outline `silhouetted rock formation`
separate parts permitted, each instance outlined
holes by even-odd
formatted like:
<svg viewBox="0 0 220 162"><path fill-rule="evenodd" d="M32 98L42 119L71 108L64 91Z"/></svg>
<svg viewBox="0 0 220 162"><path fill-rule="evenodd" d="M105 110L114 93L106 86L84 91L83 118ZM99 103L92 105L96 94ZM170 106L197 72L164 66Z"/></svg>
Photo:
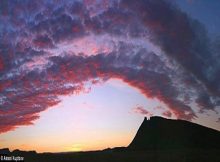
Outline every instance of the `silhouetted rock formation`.
<svg viewBox="0 0 220 162"><path fill-rule="evenodd" d="M13 155L18 155L31 154L36 154L36 151L24 151L17 149L13 151L12 152Z"/></svg>
<svg viewBox="0 0 220 162"><path fill-rule="evenodd" d="M1 149L0 150L0 155L28 155L33 156L31 155L35 155L38 153L35 151L23 151L18 149L14 150L11 152L10 151L8 148L3 148Z"/></svg>
<svg viewBox="0 0 220 162"><path fill-rule="evenodd" d="M112 148L108 148L101 151L105 152L122 152L127 150L127 148L125 147L116 147Z"/></svg>
<svg viewBox="0 0 220 162"><path fill-rule="evenodd" d="M7 148L2 148L4 149L0 149L0 154L2 154L6 155L10 154L10 150Z"/></svg>
<svg viewBox="0 0 220 162"><path fill-rule="evenodd" d="M145 118L138 131L135 137L131 143L128 147L128 149L137 150L160 149L183 149L188 148L192 149L196 148L201 149L220 149L220 132L216 130L205 127L197 124L182 120L175 120L167 119L160 117L152 117L148 120Z"/></svg>

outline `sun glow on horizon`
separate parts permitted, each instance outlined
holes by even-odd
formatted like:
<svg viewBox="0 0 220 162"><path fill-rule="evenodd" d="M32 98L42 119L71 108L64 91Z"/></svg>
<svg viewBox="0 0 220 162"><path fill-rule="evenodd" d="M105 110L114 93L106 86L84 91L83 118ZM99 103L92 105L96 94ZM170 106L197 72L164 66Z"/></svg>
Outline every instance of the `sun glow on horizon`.
<svg viewBox="0 0 220 162"><path fill-rule="evenodd" d="M55 106L40 114L40 119L35 121L33 126L20 127L14 131L3 134L0 138L1 143L3 147L8 147L12 150L16 149L27 150L35 150L38 152L67 152L71 151L75 152L82 151L86 151L101 150L106 148L121 147L125 147L130 143L143 119L144 115L161 115L166 105L163 104L154 99L149 99L140 93L138 89L132 87L128 84L118 79L111 79L104 83L93 85L89 93L74 94L70 96L61 96L62 102ZM138 109L134 110L135 106ZM118 100L120 97L120 103ZM144 109L140 109L142 106ZM147 113L143 112L141 111L146 111Z"/></svg>
<svg viewBox="0 0 220 162"><path fill-rule="evenodd" d="M50 108L40 114L40 119L36 120L33 125L20 127L13 131L3 134L0 138L4 142L1 142L2 146L9 147L12 151L13 149L30 150L35 150L38 152L56 152L81 151L98 150L115 147L127 146L133 138L136 132L136 131L143 119L144 116L134 113L132 109L138 105L141 105L146 108L152 109L157 106L157 102L153 100L147 100L139 91L120 80L116 79L112 79L104 83L93 85L91 91L87 93L74 94L70 96L61 96L62 102L52 108ZM118 99L118 98L120 98L120 103Z"/></svg>
<svg viewBox="0 0 220 162"><path fill-rule="evenodd" d="M140 1L124 0L59 0L53 1L49 0L37 1L27 0L23 1L0 1L0 148L27 150L35 150L39 152L72 152L99 150L110 148L128 146L134 137L144 117L159 116L171 119L181 119L215 129L220 131L220 48L219 44L220 22L220 2L215 1L211 3L205 1L193 2L173 0Z"/></svg>

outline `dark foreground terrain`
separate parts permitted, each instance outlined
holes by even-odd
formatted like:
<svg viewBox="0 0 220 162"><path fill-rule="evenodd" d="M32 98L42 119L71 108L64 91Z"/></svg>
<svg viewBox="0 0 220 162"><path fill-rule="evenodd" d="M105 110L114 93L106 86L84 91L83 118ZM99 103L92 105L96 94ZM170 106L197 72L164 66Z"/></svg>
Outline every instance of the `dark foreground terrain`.
<svg viewBox="0 0 220 162"><path fill-rule="evenodd" d="M216 130L212 129L193 123L187 121L166 119L161 117L152 117L149 121L145 118L138 131L134 138L128 147L121 147L110 149L106 149L101 151L85 152L81 152L75 153L71 152L67 153L42 153L38 154L34 151L29 151L29 152L17 150L10 152L10 150L6 148L4 149L0 149L0 154L4 154L8 156L19 156L24 157L24 162L220 162L220 132ZM7 160L0 160L3 161Z"/></svg>
<svg viewBox="0 0 220 162"><path fill-rule="evenodd" d="M32 154L28 154L24 155L24 161L27 162L220 162L220 150L168 150L158 151L154 150L150 150L148 151L125 151L121 152L107 151L87 152L71 153L52 153ZM18 156L22 156L21 154Z"/></svg>

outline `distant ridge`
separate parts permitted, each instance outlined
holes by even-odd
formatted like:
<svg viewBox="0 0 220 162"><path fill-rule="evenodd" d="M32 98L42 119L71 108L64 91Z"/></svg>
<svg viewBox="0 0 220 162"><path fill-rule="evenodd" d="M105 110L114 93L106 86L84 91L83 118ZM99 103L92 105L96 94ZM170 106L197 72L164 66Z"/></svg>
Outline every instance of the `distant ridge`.
<svg viewBox="0 0 220 162"><path fill-rule="evenodd" d="M8 149L10 148L3 148L1 149L0 147L0 155L9 155L13 154L14 155L18 155L33 154L37 154L37 152L35 151L24 151L17 149L12 151L12 152Z"/></svg>
<svg viewBox="0 0 220 162"><path fill-rule="evenodd" d="M7 148L4 148L0 149L0 154L5 154L6 155L10 153L10 150Z"/></svg>
<svg viewBox="0 0 220 162"><path fill-rule="evenodd" d="M182 120L176 120L161 118L163 117L154 116L148 120L146 117L138 130L136 135L133 140L128 147L128 149L135 150L161 149L220 149L220 132L216 130L202 126L197 124Z"/></svg>
<svg viewBox="0 0 220 162"><path fill-rule="evenodd" d="M167 119L160 117L152 117L148 120L145 118L138 131L135 137L131 143L128 147L121 147L109 148L102 150L82 152L78 152L42 153L38 153L34 151L27 151L15 150L11 152L8 148L0 149L0 157L4 157L5 155L13 157L20 156L18 157L23 157L25 162L67 162L71 161L80 162L90 161L101 162L118 162L116 161L125 162L139 162L143 161L154 162L220 162L220 132L203 126L186 121L180 120L175 120Z"/></svg>

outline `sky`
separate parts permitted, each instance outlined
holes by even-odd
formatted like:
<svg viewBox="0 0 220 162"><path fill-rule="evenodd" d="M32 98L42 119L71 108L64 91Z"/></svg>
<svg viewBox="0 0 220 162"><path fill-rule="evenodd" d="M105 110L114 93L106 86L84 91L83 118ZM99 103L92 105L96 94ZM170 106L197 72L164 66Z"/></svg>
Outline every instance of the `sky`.
<svg viewBox="0 0 220 162"><path fill-rule="evenodd" d="M182 0L178 1L164 0L81 0L69 1L65 0L43 1L3 1L0 4L0 147L6 147L10 149L33 150L40 152L56 152L96 150L111 147L127 146L133 138L144 117L161 116L166 118L188 120L220 131L220 86L219 82L220 76L220 21L218 17L219 13L220 2L216 0L209 2L205 0Z"/></svg>

